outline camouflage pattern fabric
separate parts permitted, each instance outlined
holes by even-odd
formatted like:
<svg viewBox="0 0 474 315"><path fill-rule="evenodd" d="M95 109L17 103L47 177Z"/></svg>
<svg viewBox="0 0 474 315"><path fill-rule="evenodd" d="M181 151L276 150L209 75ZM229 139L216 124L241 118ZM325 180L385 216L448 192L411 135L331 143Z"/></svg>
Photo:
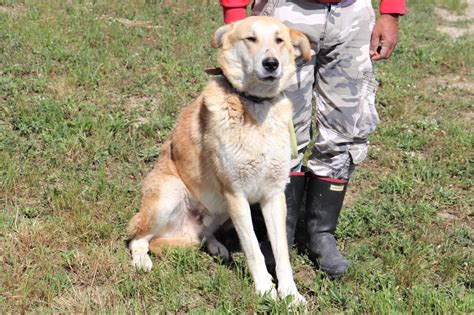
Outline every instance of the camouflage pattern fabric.
<svg viewBox="0 0 474 315"><path fill-rule="evenodd" d="M369 53L370 36L375 22L375 14L370 0L344 0L337 4L327 4L309 0L271 0L256 2L252 14L271 15L282 21L289 26L305 33L310 40L312 48L312 58L310 62L298 65L297 71L286 93L293 103L294 111L294 121L299 153L298 159L293 160L293 171L300 171L304 152L310 142L311 134L312 100L315 99L317 137L306 167L316 175L348 180L356 165L362 162L367 155L369 134L374 131L379 120L374 104L377 85Z"/></svg>

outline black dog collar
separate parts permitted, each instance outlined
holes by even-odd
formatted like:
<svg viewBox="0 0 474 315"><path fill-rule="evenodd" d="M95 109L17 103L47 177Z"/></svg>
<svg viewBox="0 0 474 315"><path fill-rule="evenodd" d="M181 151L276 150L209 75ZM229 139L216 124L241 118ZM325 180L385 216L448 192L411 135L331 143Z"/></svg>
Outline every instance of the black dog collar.
<svg viewBox="0 0 474 315"><path fill-rule="evenodd" d="M270 101L274 99L274 97L260 97L243 92L240 91L235 88L228 79L223 72L221 68L217 67L217 68L206 69L204 70L207 74L212 75L222 75L226 80L229 85L232 89L234 93L247 100L254 103L262 103L266 101Z"/></svg>

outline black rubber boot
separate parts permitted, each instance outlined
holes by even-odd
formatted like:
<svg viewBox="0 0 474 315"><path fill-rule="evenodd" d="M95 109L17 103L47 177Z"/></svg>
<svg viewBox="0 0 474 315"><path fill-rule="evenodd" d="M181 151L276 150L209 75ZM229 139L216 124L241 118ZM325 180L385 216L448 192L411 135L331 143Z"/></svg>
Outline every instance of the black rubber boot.
<svg viewBox="0 0 474 315"><path fill-rule="evenodd" d="M306 184L305 172L292 172L290 175L290 181L287 185L285 191L286 203L287 207L286 228L288 247L290 251L294 241L296 225L301 211L301 206ZM268 239L261 243L261 249L264 256L267 267L269 271L273 271L275 268L275 261L270 243Z"/></svg>
<svg viewBox="0 0 474 315"><path fill-rule="evenodd" d="M335 278L342 276L349 267L349 262L343 258L336 246L336 242L334 234L347 187L347 181L328 178L318 177L312 175L308 177L306 207L306 222L308 241L307 247L309 257L323 271L330 277Z"/></svg>

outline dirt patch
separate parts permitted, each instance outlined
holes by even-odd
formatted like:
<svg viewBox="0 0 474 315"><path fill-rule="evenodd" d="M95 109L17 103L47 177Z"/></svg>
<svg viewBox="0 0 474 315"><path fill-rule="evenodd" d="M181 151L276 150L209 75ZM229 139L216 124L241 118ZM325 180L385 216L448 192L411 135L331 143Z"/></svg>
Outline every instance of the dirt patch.
<svg viewBox="0 0 474 315"><path fill-rule="evenodd" d="M158 107L160 103L158 97L144 96L130 96L127 101L126 104L127 108L133 110L151 110L148 108L156 108Z"/></svg>
<svg viewBox="0 0 474 315"><path fill-rule="evenodd" d="M449 225L454 225L463 226L468 228L472 231L474 231L474 215L471 213L467 211L456 211L456 209L451 209L453 210L442 210L437 212L436 214L439 218L443 220L444 224Z"/></svg>
<svg viewBox="0 0 474 315"><path fill-rule="evenodd" d="M137 28L155 29L160 28L160 26L154 25L152 21L147 21L131 20L124 18L116 18L104 15L99 18L100 19L105 20L111 22L116 22L125 26L125 27L132 28L139 27Z"/></svg>
<svg viewBox="0 0 474 315"><path fill-rule="evenodd" d="M160 108L161 103L159 97L145 96L131 96L122 100L125 111L133 117L133 122L130 126L131 130L135 130L139 128L143 125L149 123L155 111Z"/></svg>
<svg viewBox="0 0 474 315"><path fill-rule="evenodd" d="M441 218L450 221L454 220L458 220L460 219L456 216L450 213L443 211L439 211L441 212L437 212L437 215Z"/></svg>
<svg viewBox="0 0 474 315"><path fill-rule="evenodd" d="M13 17L17 17L17 16L21 15L24 10L25 9L21 6L6 6L0 5L0 13L5 13Z"/></svg>
<svg viewBox="0 0 474 315"><path fill-rule="evenodd" d="M467 10L464 15L456 15L444 9L437 7L436 6L434 10L437 15L441 17L444 21L451 22L457 22L472 21L474 18L474 1L469 1ZM442 26L438 28L438 32L439 31L446 34L452 38L456 39L466 34L474 34L474 25L470 24L467 28L456 27L452 26Z"/></svg>
<svg viewBox="0 0 474 315"><path fill-rule="evenodd" d="M468 120L473 123L474 123L474 112L468 112L464 114L467 120Z"/></svg>
<svg viewBox="0 0 474 315"><path fill-rule="evenodd" d="M437 7L434 8L434 12L445 20L451 22L456 22L474 19L474 6L472 2L472 0L464 15L457 15L453 14L447 10Z"/></svg>
<svg viewBox="0 0 474 315"><path fill-rule="evenodd" d="M459 75L451 74L450 75L446 75L442 77L430 77L423 81L419 86L421 88L430 91L436 91L440 89L448 88L452 88L462 90L466 92L470 95L474 95L474 82L465 77Z"/></svg>
<svg viewBox="0 0 474 315"><path fill-rule="evenodd" d="M314 266L301 263L302 264L299 264L297 269L294 273L294 277L296 282L300 285L304 287L309 289L312 286L317 274Z"/></svg>
<svg viewBox="0 0 474 315"><path fill-rule="evenodd" d="M62 98L73 93L74 91L74 87L69 80L67 76L52 76L49 81L50 81L48 85L48 91L59 98Z"/></svg>
<svg viewBox="0 0 474 315"><path fill-rule="evenodd" d="M466 34L474 34L474 26L470 26L469 28L465 29L466 28L461 28L444 26L443 27L439 27L438 30L439 31L446 34L452 38L455 39L459 38L465 35Z"/></svg>
<svg viewBox="0 0 474 315"><path fill-rule="evenodd" d="M109 288L91 286L93 287L83 286L73 286L71 291L64 293L59 296L55 297L53 301L53 305L59 310L77 313L84 312L84 308L88 306L97 307L103 307L111 302L110 299L111 289Z"/></svg>

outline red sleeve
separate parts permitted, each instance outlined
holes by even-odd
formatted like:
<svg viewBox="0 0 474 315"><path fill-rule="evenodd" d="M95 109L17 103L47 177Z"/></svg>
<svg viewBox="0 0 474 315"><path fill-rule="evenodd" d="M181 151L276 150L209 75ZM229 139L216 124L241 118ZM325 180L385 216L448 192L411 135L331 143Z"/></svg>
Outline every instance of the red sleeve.
<svg viewBox="0 0 474 315"><path fill-rule="evenodd" d="M380 0L380 13L383 14L402 14L402 15L406 13L406 1L404 0Z"/></svg>
<svg viewBox="0 0 474 315"><path fill-rule="evenodd" d="M246 17L246 8L250 1L251 0L220 0L220 3L223 9L224 17L224 23L231 23L242 19Z"/></svg>

